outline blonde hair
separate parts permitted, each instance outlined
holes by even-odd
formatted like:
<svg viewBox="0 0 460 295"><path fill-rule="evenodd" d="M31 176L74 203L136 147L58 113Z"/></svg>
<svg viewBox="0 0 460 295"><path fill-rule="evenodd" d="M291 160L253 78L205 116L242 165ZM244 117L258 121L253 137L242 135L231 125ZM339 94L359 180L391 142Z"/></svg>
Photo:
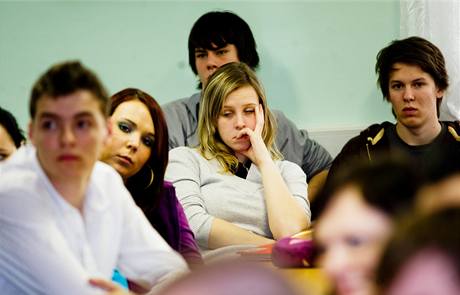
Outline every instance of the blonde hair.
<svg viewBox="0 0 460 295"><path fill-rule="evenodd" d="M220 137L217 128L217 121L222 109L225 99L234 91L245 86L251 86L257 94L264 111L264 124L262 132L262 138L273 160L283 159L275 144L276 128L276 122L274 117L268 107L266 97L262 87L255 74L246 64L236 62L227 64L221 67L210 77L201 99L198 124L198 133L200 141L198 148L203 157L209 160L215 158L221 164L224 172L236 173L238 165L238 160L232 149L225 144Z"/></svg>

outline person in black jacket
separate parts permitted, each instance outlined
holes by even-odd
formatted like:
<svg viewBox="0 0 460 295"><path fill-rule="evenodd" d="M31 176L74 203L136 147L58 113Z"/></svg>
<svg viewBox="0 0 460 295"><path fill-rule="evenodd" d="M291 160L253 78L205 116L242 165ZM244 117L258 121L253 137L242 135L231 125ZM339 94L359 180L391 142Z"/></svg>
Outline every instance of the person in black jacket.
<svg viewBox="0 0 460 295"><path fill-rule="evenodd" d="M420 37L410 37L406 39L393 41L378 53L375 69L378 76L378 83L384 98L391 103L393 113L396 119L396 123L385 122L373 125L364 130L357 136L348 141L333 162L328 178L327 183L331 181L339 169L348 169L354 158L366 158L370 161L381 153L400 153L408 155L422 175L429 172L431 175L442 172L443 166L438 155L442 155L442 159L448 159L459 166L460 161L460 128L458 122L445 122L439 121L439 107L444 94L448 87L448 76L443 55L439 49L432 43ZM319 199L312 206L313 215L318 215L323 201Z"/></svg>

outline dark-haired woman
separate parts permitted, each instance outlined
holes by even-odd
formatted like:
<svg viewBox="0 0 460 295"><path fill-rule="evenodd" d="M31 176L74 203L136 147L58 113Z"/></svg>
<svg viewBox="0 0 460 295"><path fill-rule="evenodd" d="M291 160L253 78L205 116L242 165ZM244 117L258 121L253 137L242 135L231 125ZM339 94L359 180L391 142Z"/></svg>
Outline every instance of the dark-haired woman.
<svg viewBox="0 0 460 295"><path fill-rule="evenodd" d="M138 89L128 88L113 95L109 113L111 117L112 134L107 142L101 157L102 160L117 170L124 180L126 186L133 197L137 205L141 208L152 225L168 243L172 248L180 253L191 267L202 263L202 259L182 207L176 197L174 187L169 183L164 181L164 175L168 160L168 140L167 127L160 107L153 97Z"/></svg>

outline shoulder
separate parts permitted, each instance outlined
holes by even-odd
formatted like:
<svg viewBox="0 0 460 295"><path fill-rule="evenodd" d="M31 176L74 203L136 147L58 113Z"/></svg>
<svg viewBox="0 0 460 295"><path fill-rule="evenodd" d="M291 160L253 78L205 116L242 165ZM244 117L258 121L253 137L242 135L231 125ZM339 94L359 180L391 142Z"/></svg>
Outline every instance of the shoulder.
<svg viewBox="0 0 460 295"><path fill-rule="evenodd" d="M303 177L307 178L305 173L299 165L293 162L286 160L279 160L281 161L277 161L277 165L282 175L295 175Z"/></svg>
<svg viewBox="0 0 460 295"><path fill-rule="evenodd" d="M360 134L352 138L347 142L346 146L349 145L366 143L370 143L373 145L380 143L388 131L387 130L393 126L395 126L391 123L386 121L384 122L370 125L370 126L360 132Z"/></svg>
<svg viewBox="0 0 460 295"><path fill-rule="evenodd" d="M442 123L446 125L447 126L448 134L451 136L449 137L453 139L457 142L460 142L460 122L458 121L443 121Z"/></svg>
<svg viewBox="0 0 460 295"><path fill-rule="evenodd" d="M182 146L174 148L173 149L169 151L169 155L170 159L184 158L192 158L197 159L202 158L201 154L199 152L196 148L194 148Z"/></svg>
<svg viewBox="0 0 460 295"><path fill-rule="evenodd" d="M36 157L35 149L29 145L25 147L22 147L10 158L2 164L1 176L0 179L0 193L9 190L25 191L34 190L34 189L40 181L40 175L45 175L41 168Z"/></svg>
<svg viewBox="0 0 460 295"><path fill-rule="evenodd" d="M175 114L179 114L186 113L195 105L199 104L200 98L200 93L196 93L192 95L192 96L172 101L163 105L162 104L162 109L165 114L166 118L168 115Z"/></svg>
<svg viewBox="0 0 460 295"><path fill-rule="evenodd" d="M116 180L117 182L121 181L121 177L116 171L116 170L109 165L103 162L99 161L97 161L94 166L92 174L92 177L95 178L100 181L111 181Z"/></svg>
<svg viewBox="0 0 460 295"><path fill-rule="evenodd" d="M278 128L288 127L292 127L295 126L293 122L288 119L285 114L281 111L276 109L272 109L271 111L275 118L278 126Z"/></svg>
<svg viewBox="0 0 460 295"><path fill-rule="evenodd" d="M51 201L47 188L47 180L37 161L29 157L34 155L28 155L29 151L21 149L2 166L2 173L0 179L0 220L9 220L19 222L30 222L29 224L38 223L50 217L46 212L49 212L49 204Z"/></svg>
<svg viewBox="0 0 460 295"><path fill-rule="evenodd" d="M179 173L183 175L185 173L184 168L186 168L186 171L192 173L196 173L202 166L206 165L207 162L195 148L185 147L179 147L172 149L169 153L169 161L166 174L173 173Z"/></svg>
<svg viewBox="0 0 460 295"><path fill-rule="evenodd" d="M125 186L121 177L117 171L107 164L100 161L95 163L91 177L91 185L97 189L97 195L101 196L102 199L105 196L110 196L110 199L114 200L119 198L126 199L127 195L131 200L131 196Z"/></svg>
<svg viewBox="0 0 460 295"><path fill-rule="evenodd" d="M169 191L174 190L174 186L173 186L172 182L168 181L164 181L163 184L163 188L165 191Z"/></svg>
<svg viewBox="0 0 460 295"><path fill-rule="evenodd" d="M379 141L383 136L388 128L390 128L394 126L394 124L386 121L385 122L374 124L371 125L362 131L360 132L360 136L363 137L367 138L371 138L375 141Z"/></svg>

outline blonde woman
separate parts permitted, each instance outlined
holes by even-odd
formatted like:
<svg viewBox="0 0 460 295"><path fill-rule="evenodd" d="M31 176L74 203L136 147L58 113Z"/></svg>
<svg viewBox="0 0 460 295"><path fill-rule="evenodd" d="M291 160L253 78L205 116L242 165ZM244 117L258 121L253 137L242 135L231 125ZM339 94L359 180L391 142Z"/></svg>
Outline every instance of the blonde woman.
<svg viewBox="0 0 460 295"><path fill-rule="evenodd" d="M234 245L258 245L272 242L280 238L294 234L308 228L310 221L310 212L307 191L306 175L297 164L281 160L281 156L274 143L276 128L276 124L267 104L265 94L254 72L245 63L230 63L221 67L211 76L203 94L198 125L200 143L198 147L180 147L170 151L170 159L165 178L173 182L190 224L201 249L208 250Z"/></svg>

